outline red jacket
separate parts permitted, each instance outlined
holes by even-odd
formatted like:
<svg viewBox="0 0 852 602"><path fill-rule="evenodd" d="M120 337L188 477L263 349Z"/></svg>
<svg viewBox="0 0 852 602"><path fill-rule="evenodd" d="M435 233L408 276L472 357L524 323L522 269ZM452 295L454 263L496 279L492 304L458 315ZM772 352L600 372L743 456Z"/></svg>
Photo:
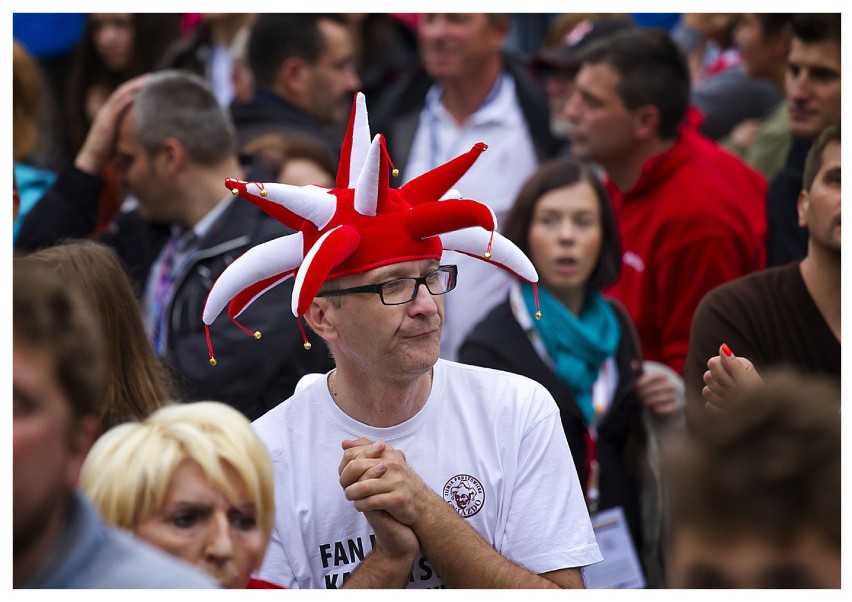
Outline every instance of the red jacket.
<svg viewBox="0 0 852 602"><path fill-rule="evenodd" d="M661 362L682 373L687 351L692 316L701 298L714 287L745 274L765 267L767 230L765 212L766 180L761 174L711 140L699 134L691 123L682 128L677 141L671 149L648 160L636 184L629 192L621 193L610 180L607 187L612 197L622 241L623 261L621 279L606 292L624 304L636 325L645 358Z"/></svg>

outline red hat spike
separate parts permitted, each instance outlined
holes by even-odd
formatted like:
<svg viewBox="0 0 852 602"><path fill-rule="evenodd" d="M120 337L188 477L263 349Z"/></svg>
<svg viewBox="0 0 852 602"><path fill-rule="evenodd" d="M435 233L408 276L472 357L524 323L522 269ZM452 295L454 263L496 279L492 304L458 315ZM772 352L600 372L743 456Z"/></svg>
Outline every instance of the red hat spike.
<svg viewBox="0 0 852 602"><path fill-rule="evenodd" d="M333 268L341 263L355 252L361 241L361 237L357 230L349 226L338 226L333 230L326 233L314 244L296 275L291 309L296 317L301 316L306 312L311 302Z"/></svg>
<svg viewBox="0 0 852 602"><path fill-rule="evenodd" d="M485 143L477 143L467 152L397 189L389 187L389 168L393 167L383 136L377 135L371 142L364 95L359 93L355 95L334 189L273 183L246 182L229 178L224 182L232 192L248 200L297 233L257 245L232 262L219 277L210 292L202 314L211 364L215 364L209 328L230 299L229 316L244 332L257 336L235 320L260 295L296 272L291 307L297 319L306 348L310 346L299 318L306 313L324 281L354 274L359 274L384 265L410 261L440 260L444 249L465 253L503 268L529 282L537 282L538 276L530 261L516 246L496 232L496 217L486 205L465 198L452 187L467 171L486 148Z"/></svg>
<svg viewBox="0 0 852 602"><path fill-rule="evenodd" d="M401 187L401 191L412 205L417 205L427 202L437 200L450 190L455 183L463 176L478 158L487 148L486 144L478 142L469 151L428 172L417 177Z"/></svg>
<svg viewBox="0 0 852 602"><path fill-rule="evenodd" d="M491 231L495 226L492 211L484 204L471 200L444 200L446 201L427 203L414 207L404 218L406 227L413 237L422 239L465 228L477 226Z"/></svg>

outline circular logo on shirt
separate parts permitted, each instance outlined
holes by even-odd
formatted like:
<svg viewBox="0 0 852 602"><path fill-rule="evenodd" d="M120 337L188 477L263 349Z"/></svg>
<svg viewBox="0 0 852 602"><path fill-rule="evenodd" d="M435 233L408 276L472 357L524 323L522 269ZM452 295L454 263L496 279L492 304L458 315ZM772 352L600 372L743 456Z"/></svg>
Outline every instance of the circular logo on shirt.
<svg viewBox="0 0 852 602"><path fill-rule="evenodd" d="M461 474L453 477L446 483L443 489L443 496L445 500L452 507L464 518L468 518L478 513L484 505L485 501L485 493L482 484L475 478L466 474Z"/></svg>

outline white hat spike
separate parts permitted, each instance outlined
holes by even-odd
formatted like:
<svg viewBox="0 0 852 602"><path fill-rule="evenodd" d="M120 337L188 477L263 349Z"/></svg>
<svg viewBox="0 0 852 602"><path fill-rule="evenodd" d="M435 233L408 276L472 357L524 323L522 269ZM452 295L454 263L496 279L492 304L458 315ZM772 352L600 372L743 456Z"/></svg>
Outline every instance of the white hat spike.
<svg viewBox="0 0 852 602"><path fill-rule="evenodd" d="M355 187L354 202L354 207L359 214L369 216L375 216L377 212L380 170L382 157L382 147L381 136L377 134L371 144L362 170Z"/></svg>
<svg viewBox="0 0 852 602"><path fill-rule="evenodd" d="M365 97L363 93L359 92L356 94L355 107L355 117L353 126L352 143L350 158L348 188L355 188L367 158L368 152L371 146L370 139L370 132Z"/></svg>
<svg viewBox="0 0 852 602"><path fill-rule="evenodd" d="M334 194L329 194L328 189L313 185L299 186L277 183L268 183L246 182L245 187L247 193L278 205L302 218L310 221L319 229L324 228L332 219L337 208L337 202Z"/></svg>
<svg viewBox="0 0 852 602"><path fill-rule="evenodd" d="M215 282L208 295L202 315L203 322L208 325L212 324L227 304L236 294L257 282L298 267L303 259L304 235L298 232L271 240L251 248L231 263Z"/></svg>

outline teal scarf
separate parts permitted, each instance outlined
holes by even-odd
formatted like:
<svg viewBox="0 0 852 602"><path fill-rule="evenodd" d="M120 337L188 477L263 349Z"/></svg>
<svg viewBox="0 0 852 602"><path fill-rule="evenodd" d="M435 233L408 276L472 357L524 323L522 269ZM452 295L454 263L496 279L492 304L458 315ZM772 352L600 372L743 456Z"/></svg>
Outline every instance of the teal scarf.
<svg viewBox="0 0 852 602"><path fill-rule="evenodd" d="M526 307L536 330L553 362L556 374L571 390L588 424L593 421L595 413L591 394L593 385L605 360L614 354L620 341L620 327L613 309L599 292L588 296L580 316L575 316L556 298L543 287L539 287L540 310L542 314L541 320L535 320L536 307L532 285L524 282L521 286Z"/></svg>

